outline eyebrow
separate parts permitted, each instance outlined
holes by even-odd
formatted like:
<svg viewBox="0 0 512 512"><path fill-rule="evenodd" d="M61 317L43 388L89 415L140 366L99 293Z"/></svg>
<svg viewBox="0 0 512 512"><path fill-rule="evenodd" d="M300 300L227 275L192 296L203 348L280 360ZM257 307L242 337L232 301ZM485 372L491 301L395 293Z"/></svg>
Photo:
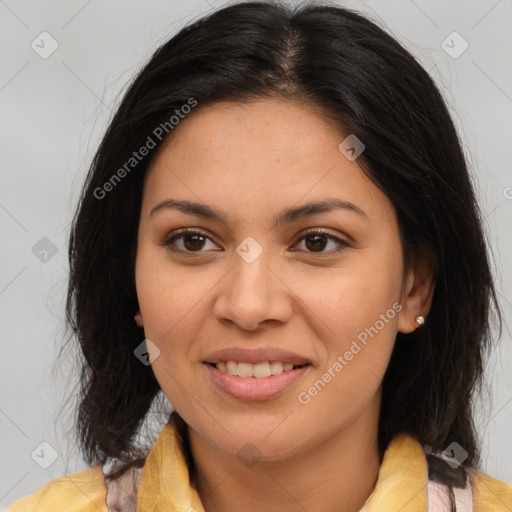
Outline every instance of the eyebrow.
<svg viewBox="0 0 512 512"><path fill-rule="evenodd" d="M363 210L353 203L336 198L329 198L327 199L311 202L298 207L286 208L277 215L273 217L274 222L273 227L283 224L289 224L297 221L305 217L340 209L356 213L368 220L368 216ZM187 214L195 215L219 221L227 226L228 224L228 218L227 214L210 206L200 203L169 198L160 202L152 208L149 217L160 211L168 209L175 209Z"/></svg>

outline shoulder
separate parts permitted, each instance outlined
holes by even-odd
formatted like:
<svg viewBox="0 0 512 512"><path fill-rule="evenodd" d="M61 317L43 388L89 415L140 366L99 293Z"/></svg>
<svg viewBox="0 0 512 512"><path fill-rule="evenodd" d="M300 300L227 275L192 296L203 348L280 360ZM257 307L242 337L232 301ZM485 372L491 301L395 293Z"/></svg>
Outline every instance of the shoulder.
<svg viewBox="0 0 512 512"><path fill-rule="evenodd" d="M473 494L474 512L482 512L491 510L494 512L510 512L512 509L512 484L507 483L479 471L474 470L470 470L470 476L473 488Z"/></svg>
<svg viewBox="0 0 512 512"><path fill-rule="evenodd" d="M49 481L32 494L23 497L14 502L7 508L6 512L65 512L71 510L75 512L107 512L106 499L106 490L101 465L96 465L84 471L70 474Z"/></svg>

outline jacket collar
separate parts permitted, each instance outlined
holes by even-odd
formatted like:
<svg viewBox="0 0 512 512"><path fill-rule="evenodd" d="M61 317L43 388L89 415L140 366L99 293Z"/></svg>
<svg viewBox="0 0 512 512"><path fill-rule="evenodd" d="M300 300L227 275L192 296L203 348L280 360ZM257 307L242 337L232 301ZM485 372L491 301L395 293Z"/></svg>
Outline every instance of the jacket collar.
<svg viewBox="0 0 512 512"><path fill-rule="evenodd" d="M199 495L189 479L186 457L178 433L174 412L161 432L156 442L148 453L142 472L137 497L137 511L152 512L165 512L172 510L204 512ZM385 452L379 471L376 486L360 512L380 512L384 510L399 510L403 512L410 512L427 509L427 481L428 475L427 464L423 448L417 439L408 434L402 433L394 437Z"/></svg>

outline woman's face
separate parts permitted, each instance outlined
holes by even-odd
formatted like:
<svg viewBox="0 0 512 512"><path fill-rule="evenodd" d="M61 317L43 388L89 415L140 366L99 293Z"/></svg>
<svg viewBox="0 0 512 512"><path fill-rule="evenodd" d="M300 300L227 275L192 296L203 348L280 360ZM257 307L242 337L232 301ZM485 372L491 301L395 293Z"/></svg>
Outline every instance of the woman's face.
<svg viewBox="0 0 512 512"><path fill-rule="evenodd" d="M415 316L426 313L421 283L412 271L404 272L401 243L394 207L384 194L365 176L355 160L348 159L338 146L350 134L341 134L329 120L293 101L267 99L246 104L222 102L196 110L176 127L151 164L144 186L136 263L136 288L153 370L165 395L194 432L219 450L234 455L253 445L260 456L277 460L311 448L337 433L355 428L376 431L382 381L398 331L410 332L416 328ZM306 204L339 201L339 206L307 209ZM181 202L181 208L162 203L169 200ZM176 234L182 228L188 228L193 234ZM233 348L233 354L215 354ZM307 366L289 370L291 364ZM221 219L204 212L218 212ZM208 364L220 362L220 370Z"/></svg>

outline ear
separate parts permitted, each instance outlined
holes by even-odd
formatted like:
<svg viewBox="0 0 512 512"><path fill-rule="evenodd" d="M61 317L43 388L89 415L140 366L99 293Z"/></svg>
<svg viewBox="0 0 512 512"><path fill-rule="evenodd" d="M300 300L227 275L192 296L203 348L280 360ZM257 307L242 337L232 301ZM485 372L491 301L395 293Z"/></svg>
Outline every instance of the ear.
<svg viewBox="0 0 512 512"><path fill-rule="evenodd" d="M427 316L430 310L434 293L435 285L435 259L430 250L422 250L411 262L405 276L401 299L402 309L399 314L398 325L398 331L402 333L410 333L420 326L416 319L420 315L424 317L427 323Z"/></svg>
<svg viewBox="0 0 512 512"><path fill-rule="evenodd" d="M134 317L135 322L138 327L142 327L143 325L143 320L142 315L140 309L138 309Z"/></svg>

